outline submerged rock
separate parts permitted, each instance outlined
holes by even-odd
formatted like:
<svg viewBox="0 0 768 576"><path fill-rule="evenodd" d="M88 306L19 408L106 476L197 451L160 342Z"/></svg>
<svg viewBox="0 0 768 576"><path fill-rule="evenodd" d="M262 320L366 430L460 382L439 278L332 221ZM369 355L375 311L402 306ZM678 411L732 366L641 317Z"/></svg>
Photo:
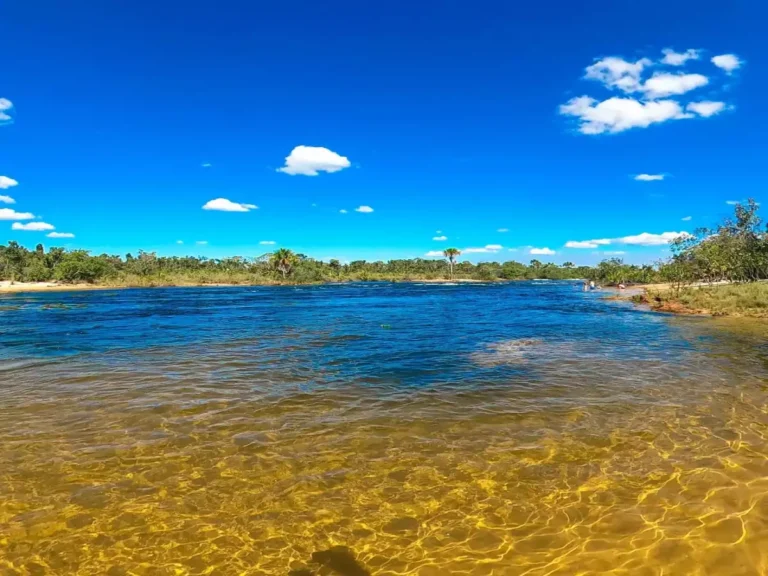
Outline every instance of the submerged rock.
<svg viewBox="0 0 768 576"><path fill-rule="evenodd" d="M370 576L370 572L360 563L356 559L353 553L349 548L342 546L336 546L327 550L314 552L312 554L312 561L320 564L332 570L340 576ZM299 576L309 576L305 574Z"/></svg>

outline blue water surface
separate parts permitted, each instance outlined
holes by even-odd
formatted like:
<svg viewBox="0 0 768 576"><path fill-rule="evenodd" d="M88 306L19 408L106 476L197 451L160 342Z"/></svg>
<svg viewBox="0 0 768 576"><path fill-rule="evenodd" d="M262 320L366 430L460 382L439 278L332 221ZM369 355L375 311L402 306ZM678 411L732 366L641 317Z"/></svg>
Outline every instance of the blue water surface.
<svg viewBox="0 0 768 576"><path fill-rule="evenodd" d="M639 309L627 303L606 301L602 293L584 293L579 282L537 281L484 284L363 283L311 286L164 288L38 293L7 295L0 299L0 361L7 363L20 360L77 357L141 364L156 356L168 361L205 355L210 362L216 355L243 363L242 370L280 369L307 380L342 379L416 385L491 375L500 371L520 372L529 369L521 362L472 361L475 355L507 343L524 342L526 355L535 348L538 361L570 358L671 359L692 345L664 316Z"/></svg>

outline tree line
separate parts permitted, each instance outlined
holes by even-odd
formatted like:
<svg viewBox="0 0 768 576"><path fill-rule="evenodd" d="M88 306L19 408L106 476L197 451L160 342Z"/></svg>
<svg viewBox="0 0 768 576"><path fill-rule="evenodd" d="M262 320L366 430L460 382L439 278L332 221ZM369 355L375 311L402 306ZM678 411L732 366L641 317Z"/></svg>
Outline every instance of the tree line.
<svg viewBox="0 0 768 576"><path fill-rule="evenodd" d="M753 199L736 206L734 214L713 228L701 228L676 240L671 245L672 257L651 265L630 265L617 258L607 259L594 266L576 266L568 261L560 265L532 260L527 264L514 261L474 263L460 260L461 252L454 248L446 248L443 259L397 259L386 261L370 261L360 260L343 263L338 260L320 261L284 248L254 258L238 257L216 259L201 257L161 257L152 251L122 256L105 254L94 255L84 250L67 250L57 247L46 250L41 244L31 251L13 241L0 248L0 280L27 282L57 281L67 283L88 283L130 286L225 283L230 284L309 283L345 281L378 281L423 280L457 278L487 281L535 279L590 279L604 285L670 282L678 286L697 281L718 281L747 282L768 278L768 235L758 215L759 206Z"/></svg>
<svg viewBox="0 0 768 576"><path fill-rule="evenodd" d="M0 279L21 282L35 282L56 281L66 283L88 283L114 285L156 285L230 283L236 284L283 283L311 283L344 281L419 280L458 278L490 281L504 279L570 279L590 277L594 269L586 266L575 266L569 262L559 265L532 260L528 265L512 261L503 263L458 261L459 251L451 252L451 257L444 260L415 258L384 261L359 260L343 263L336 259L322 261L285 249L253 258L162 257L153 252L140 251L135 255L93 255L84 250L67 250L55 247L47 250L41 245L30 251L14 241L0 246Z"/></svg>

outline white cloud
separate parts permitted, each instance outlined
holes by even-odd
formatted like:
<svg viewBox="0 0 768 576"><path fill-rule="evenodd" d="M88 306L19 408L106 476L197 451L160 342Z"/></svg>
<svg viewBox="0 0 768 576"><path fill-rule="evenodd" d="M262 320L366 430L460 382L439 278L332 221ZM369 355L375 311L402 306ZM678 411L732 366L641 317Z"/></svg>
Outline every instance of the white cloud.
<svg viewBox="0 0 768 576"><path fill-rule="evenodd" d="M476 253L496 253L503 248L501 245L495 244L490 244L483 247L472 247L464 248L461 252L469 254Z"/></svg>
<svg viewBox="0 0 768 576"><path fill-rule="evenodd" d="M565 246L566 248L583 249L589 249L596 248L602 245L609 245L612 241L609 239L593 239L595 240L579 241L570 241L566 242Z"/></svg>
<svg viewBox="0 0 768 576"><path fill-rule="evenodd" d="M660 234L653 234L645 232L638 235L624 237L616 239L616 242L630 245L649 246L660 246L669 244L672 241L680 237L689 235L687 234L689 233L681 231L682 232L664 232Z"/></svg>
<svg viewBox="0 0 768 576"><path fill-rule="evenodd" d="M181 245L185 244L183 243L185 242L181 240L177 240L176 243L176 244Z"/></svg>
<svg viewBox="0 0 768 576"><path fill-rule="evenodd" d="M664 174L646 174L645 173L634 176L634 180L639 181L660 181L664 180L665 176Z"/></svg>
<svg viewBox="0 0 768 576"><path fill-rule="evenodd" d="M348 159L326 148L300 145L295 147L286 158L286 163L284 167L278 169L277 171L292 175L299 175L316 176L322 171L329 173L337 172L352 165Z"/></svg>
<svg viewBox="0 0 768 576"><path fill-rule="evenodd" d="M632 63L617 57L607 57L596 62L592 65L586 68L586 73L585 78L596 80L603 83L606 87L613 88L617 88L625 92L632 92L638 90L640 86L640 78L645 67L653 64L647 57Z"/></svg>
<svg viewBox="0 0 768 576"><path fill-rule="evenodd" d="M436 234L440 235L438 234L442 234L442 230L438 230L437 229Z"/></svg>
<svg viewBox="0 0 768 576"><path fill-rule="evenodd" d="M529 252L529 254L534 255L553 255L557 252L546 247L542 248L531 248Z"/></svg>
<svg viewBox="0 0 768 576"><path fill-rule="evenodd" d="M21 231L44 231L53 230L56 228L52 225L44 222L30 222L25 224L18 222L14 222L12 225L12 230Z"/></svg>
<svg viewBox="0 0 768 576"><path fill-rule="evenodd" d="M687 118L678 102L671 100L662 100L647 102L643 102L630 98L613 98L600 102L588 96L582 96L571 99L565 104L560 106L560 114L577 117L580 122L579 131L586 134L618 133L632 128L647 127L654 124L677 119Z"/></svg>
<svg viewBox="0 0 768 576"><path fill-rule="evenodd" d="M196 244L199 245L207 245L208 243L209 242L204 240L202 241L196 241Z"/></svg>
<svg viewBox="0 0 768 576"><path fill-rule="evenodd" d="M69 238L73 238L76 236L75 235L71 233L55 232L51 232L46 236L49 238L57 238L62 239Z"/></svg>
<svg viewBox="0 0 768 576"><path fill-rule="evenodd" d="M739 201L735 200L727 200L725 203L728 205L736 205L740 203Z"/></svg>
<svg viewBox="0 0 768 576"><path fill-rule="evenodd" d="M201 167L208 168L212 167L212 164L208 162L206 162L201 164Z"/></svg>
<svg viewBox="0 0 768 576"><path fill-rule="evenodd" d="M660 234L653 234L645 232L640 234L610 239L607 238L582 241L568 241L565 245L566 248L586 249L591 249L616 243L621 244L645 246L657 246L664 245L679 237L688 235L688 232L664 232Z"/></svg>
<svg viewBox="0 0 768 576"><path fill-rule="evenodd" d="M0 176L0 189L7 189L18 185L17 181L9 177L5 176Z"/></svg>
<svg viewBox="0 0 768 576"><path fill-rule="evenodd" d="M724 102L691 102L681 99L691 91L709 84L711 80L703 74L659 71L645 77L654 63L646 58L631 62L618 57L608 57L597 61L586 69L585 78L599 81L607 88L625 93L606 99L584 95L572 98L559 107L559 114L577 119L579 132L590 135L620 132L634 128L643 128L673 120L709 117L729 108ZM691 49L680 54L669 48L663 50L664 57L658 64L681 66L700 57L700 51ZM727 54L715 57L711 60L730 73L743 64L735 55Z"/></svg>
<svg viewBox="0 0 768 576"><path fill-rule="evenodd" d="M439 250L431 250L433 251L429 251L424 255L427 257L443 257L443 251Z"/></svg>
<svg viewBox="0 0 768 576"><path fill-rule="evenodd" d="M446 241L447 239L447 237L443 235L444 236L437 236L433 237L433 240L436 241Z"/></svg>
<svg viewBox="0 0 768 576"><path fill-rule="evenodd" d="M710 101L703 101L699 102L695 102L689 103L686 107L687 112L693 112L703 117L710 117L724 110L726 106L724 102Z"/></svg>
<svg viewBox="0 0 768 576"><path fill-rule="evenodd" d="M29 213L18 212L12 209L4 208L0 210L0 220L30 220L36 217L33 215L35 214Z"/></svg>
<svg viewBox="0 0 768 576"><path fill-rule="evenodd" d="M342 214L346 214L349 212L345 209L341 209L339 212Z"/></svg>
<svg viewBox="0 0 768 576"><path fill-rule="evenodd" d="M356 212L365 213L370 213L374 212L373 208L369 207L371 206L362 205L355 209Z"/></svg>
<svg viewBox="0 0 768 576"><path fill-rule="evenodd" d="M0 195L0 203L13 204L15 204L15 201L12 197L4 195Z"/></svg>
<svg viewBox="0 0 768 576"><path fill-rule="evenodd" d="M218 198L208 202L202 207L204 210L232 212L248 212L259 208L255 205L251 204L236 203L224 198Z"/></svg>
<svg viewBox="0 0 768 576"><path fill-rule="evenodd" d="M500 233L505 233L509 231L509 229L507 228L500 228L496 231Z"/></svg>
<svg viewBox="0 0 768 576"><path fill-rule="evenodd" d="M743 61L733 54L725 54L721 55L718 55L711 58L711 62L716 66L724 70L729 74L743 65Z"/></svg>
<svg viewBox="0 0 768 576"><path fill-rule="evenodd" d="M683 221L691 221L692 219L692 217L691 216L687 216L680 219Z"/></svg>
<svg viewBox="0 0 768 576"><path fill-rule="evenodd" d="M0 98L0 123L5 122L12 120L11 116L5 112L13 108L13 106L11 101L5 98Z"/></svg>
<svg viewBox="0 0 768 576"><path fill-rule="evenodd" d="M709 81L707 77L700 74L682 74L656 73L643 84L642 90L648 98L655 99L675 95L681 95L700 87L707 85Z"/></svg>
<svg viewBox="0 0 768 576"><path fill-rule="evenodd" d="M672 49L667 48L662 51L664 57L661 62L668 65L675 66L680 66L685 64L689 60L698 60L700 56L700 50L689 49L682 53L677 53Z"/></svg>
<svg viewBox="0 0 768 576"><path fill-rule="evenodd" d="M626 251L605 251L598 254L611 255L625 255L626 253Z"/></svg>
<svg viewBox="0 0 768 576"><path fill-rule="evenodd" d="M275 245L276 243L275 241L265 240L259 242L260 245Z"/></svg>

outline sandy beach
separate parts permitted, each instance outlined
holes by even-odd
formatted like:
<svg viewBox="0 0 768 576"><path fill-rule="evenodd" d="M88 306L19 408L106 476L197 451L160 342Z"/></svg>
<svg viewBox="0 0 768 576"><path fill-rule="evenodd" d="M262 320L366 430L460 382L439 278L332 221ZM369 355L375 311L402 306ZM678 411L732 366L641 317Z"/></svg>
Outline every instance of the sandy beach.
<svg viewBox="0 0 768 576"><path fill-rule="evenodd" d="M105 286L99 286L85 283L71 284L61 284L54 282L22 282L0 281L0 293L40 292L45 291L72 291L89 290L108 289L111 287Z"/></svg>

